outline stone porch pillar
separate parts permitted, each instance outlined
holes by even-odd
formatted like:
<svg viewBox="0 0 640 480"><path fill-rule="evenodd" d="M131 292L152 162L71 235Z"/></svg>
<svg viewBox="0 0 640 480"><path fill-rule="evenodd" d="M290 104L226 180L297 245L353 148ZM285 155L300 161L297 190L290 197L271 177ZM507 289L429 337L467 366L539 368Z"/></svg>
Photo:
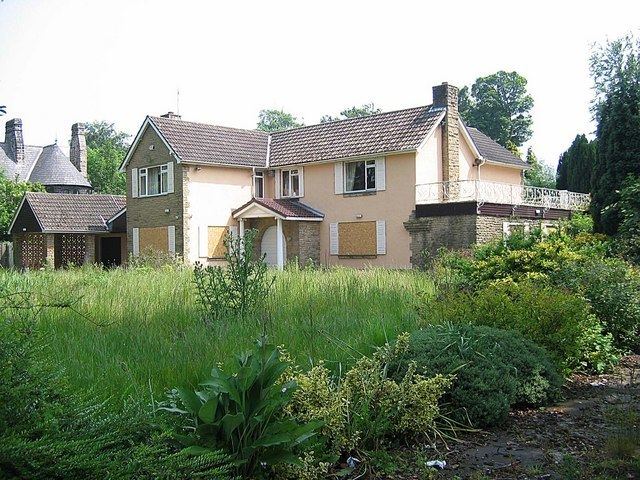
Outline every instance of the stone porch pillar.
<svg viewBox="0 0 640 480"><path fill-rule="evenodd" d="M283 222L281 218L277 218L276 225L276 264L278 269L283 271L284 265L284 254L283 235Z"/></svg>
<svg viewBox="0 0 640 480"><path fill-rule="evenodd" d="M45 264L53 268L55 267L55 234L45 234Z"/></svg>
<svg viewBox="0 0 640 480"><path fill-rule="evenodd" d="M84 264L96 264L96 237L93 235L85 235L85 251Z"/></svg>

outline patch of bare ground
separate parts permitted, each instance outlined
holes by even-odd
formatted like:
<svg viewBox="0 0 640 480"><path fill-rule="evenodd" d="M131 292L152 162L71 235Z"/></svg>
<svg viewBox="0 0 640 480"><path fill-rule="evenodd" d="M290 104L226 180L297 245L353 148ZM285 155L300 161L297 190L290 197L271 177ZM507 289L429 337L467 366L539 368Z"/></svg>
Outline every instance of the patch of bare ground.
<svg viewBox="0 0 640 480"><path fill-rule="evenodd" d="M565 400L556 406L512 412L504 426L495 430L467 434L461 437L459 442L449 443L448 448L409 454L416 473L401 475L380 475L373 478L416 479L420 478L473 479L559 479L563 480L582 479L640 479L640 424L640 354L624 357L613 373L599 376L575 375L568 379L564 394ZM437 459L447 460L445 470L428 472L419 462Z"/></svg>

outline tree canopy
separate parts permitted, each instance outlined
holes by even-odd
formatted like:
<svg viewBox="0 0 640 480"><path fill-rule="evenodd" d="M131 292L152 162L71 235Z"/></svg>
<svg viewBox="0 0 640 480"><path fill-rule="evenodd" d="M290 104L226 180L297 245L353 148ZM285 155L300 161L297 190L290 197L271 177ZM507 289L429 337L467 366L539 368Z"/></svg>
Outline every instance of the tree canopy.
<svg viewBox="0 0 640 480"><path fill-rule="evenodd" d="M526 160L530 167L530 169L525 171L524 176L526 185L545 188L555 188L556 186L555 176L552 168L544 163L538 160L531 146L529 147L526 156Z"/></svg>
<svg viewBox="0 0 640 480"><path fill-rule="evenodd" d="M305 125L294 116L282 110L272 109L264 109L259 112L258 118L257 128L262 131L271 132L279 131L302 126Z"/></svg>
<svg viewBox="0 0 640 480"><path fill-rule="evenodd" d="M491 75L478 78L470 88L464 87L460 90L459 99L459 109L462 119L469 125L477 128L510 150L516 150L532 137L532 118L530 112L534 103L533 99L527 91L527 79L516 72L499 71Z"/></svg>
<svg viewBox="0 0 640 480"><path fill-rule="evenodd" d="M598 151L592 175L592 212L596 230L613 235L618 231L621 220L620 210L616 207L623 184L630 175L640 175L640 40L636 40L632 35L627 36L599 45L593 50L590 60L590 71L593 79L595 95L592 107L597 126Z"/></svg>
<svg viewBox="0 0 640 480"><path fill-rule="evenodd" d="M115 129L114 125L104 121L97 121L86 124L86 133L88 172L89 179L95 191L101 193L121 195L126 193L126 176L118 171L128 148L128 135Z"/></svg>
<svg viewBox="0 0 640 480"><path fill-rule="evenodd" d="M340 112L340 116L335 117L330 115L325 115L320 118L320 123L325 123L351 118L357 118L377 114L382 112L382 110L374 105L374 103L371 103L360 106L354 106L345 109Z"/></svg>
<svg viewBox="0 0 640 480"><path fill-rule="evenodd" d="M44 187L40 184L18 181L6 177L2 169L0 169L0 239L8 239L8 230L14 215L25 193L31 191L44 191Z"/></svg>
<svg viewBox="0 0 640 480"><path fill-rule="evenodd" d="M556 174L557 188L567 190L578 192L587 193L591 193L592 174L597 154L597 141L589 141L586 136L583 134L576 136L571 145L559 158Z"/></svg>

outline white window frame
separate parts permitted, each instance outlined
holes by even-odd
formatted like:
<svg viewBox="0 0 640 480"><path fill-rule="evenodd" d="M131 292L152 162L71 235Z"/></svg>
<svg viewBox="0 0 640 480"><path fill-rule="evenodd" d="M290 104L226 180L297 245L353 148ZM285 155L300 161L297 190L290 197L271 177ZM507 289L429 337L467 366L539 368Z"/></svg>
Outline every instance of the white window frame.
<svg viewBox="0 0 640 480"><path fill-rule="evenodd" d="M138 176L139 186L138 197L151 197L169 194L171 190L169 183L170 183L169 176L169 166L166 164L161 164L138 169ZM158 168L160 169L160 183L158 187L159 193L149 194L149 179L148 170ZM163 191L163 177L166 177L166 190Z"/></svg>
<svg viewBox="0 0 640 480"><path fill-rule="evenodd" d="M280 175L280 198L298 198L302 196L302 189L303 191L302 182L303 180L301 172L301 168L290 168L281 170ZM294 176L298 178L298 194L292 194L291 190L292 180ZM285 173L288 173L289 178L290 195L285 194Z"/></svg>
<svg viewBox="0 0 640 480"><path fill-rule="evenodd" d="M372 187L368 187L368 169L373 169L374 173L374 180L377 186L376 160L374 159L370 159L368 160L359 160L347 162L343 162L343 171L344 193L358 193L373 192L377 190L376 186ZM349 190L347 184L347 166L350 164L356 164L358 163L364 163L365 170L364 175L365 185L365 189L361 190Z"/></svg>
<svg viewBox="0 0 640 480"><path fill-rule="evenodd" d="M253 194L254 198L264 198L265 188L265 173L264 171L256 170L253 175ZM262 194L263 195L258 195L257 183L258 179L261 180Z"/></svg>

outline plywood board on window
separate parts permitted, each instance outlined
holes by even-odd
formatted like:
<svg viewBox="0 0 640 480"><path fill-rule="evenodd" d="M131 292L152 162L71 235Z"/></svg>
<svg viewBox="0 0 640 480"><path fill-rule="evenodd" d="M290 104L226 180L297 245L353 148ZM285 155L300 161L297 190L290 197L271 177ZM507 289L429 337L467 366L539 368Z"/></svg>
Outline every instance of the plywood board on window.
<svg viewBox="0 0 640 480"><path fill-rule="evenodd" d="M155 227L139 228L139 251L143 253L146 251L152 251L168 253L168 230L166 226L164 227Z"/></svg>
<svg viewBox="0 0 640 480"><path fill-rule="evenodd" d="M226 252L226 249L224 245L224 239L228 229L226 226L208 226L208 258L223 258Z"/></svg>
<svg viewBox="0 0 640 480"><path fill-rule="evenodd" d="M338 224L338 233L339 255L350 256L367 256L376 255L377 252L376 221L364 221L362 222L342 222Z"/></svg>

